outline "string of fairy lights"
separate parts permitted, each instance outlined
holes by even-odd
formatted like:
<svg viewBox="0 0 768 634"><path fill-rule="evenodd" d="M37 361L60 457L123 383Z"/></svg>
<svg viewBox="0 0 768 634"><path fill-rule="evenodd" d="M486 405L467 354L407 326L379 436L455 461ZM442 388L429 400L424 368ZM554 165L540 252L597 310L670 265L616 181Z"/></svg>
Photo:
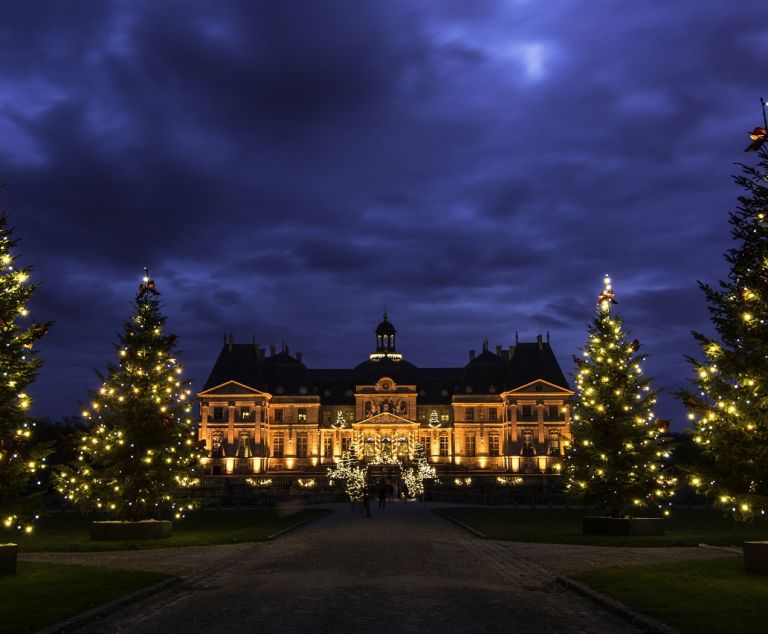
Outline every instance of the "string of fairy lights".
<svg viewBox="0 0 768 634"><path fill-rule="evenodd" d="M768 187L765 182L768 171L768 154L763 146L766 139L766 127L757 127L750 136L752 142L746 150L759 152L758 166L744 166L736 181L747 193L739 198L740 207L730 214L732 234L738 245L727 252L726 257L731 265L727 280L721 283L719 290L703 286L719 341L695 332L704 357L702 361L691 359L697 393L681 389L680 394L689 410L688 417L694 428L694 440L711 462L690 475L690 484L743 521L765 517L768 510L768 482L765 471L765 448L768 444L768 419L766 412L765 378L768 374L768 340L766 336L768 268ZM761 100L765 125L765 100Z"/></svg>
<svg viewBox="0 0 768 634"><path fill-rule="evenodd" d="M13 250L17 243L11 236L11 231L7 226L7 217L3 213L0 217L0 490L2 521L4 527L30 533L38 516L26 498L26 489L45 467L46 450L35 446L33 442L34 424L27 414L33 402L26 389L33 381L42 362L34 350L36 341L45 334L50 324L22 324L30 315L28 303L37 285L30 282L30 268L17 268Z"/></svg>
<svg viewBox="0 0 768 634"><path fill-rule="evenodd" d="M597 314L590 325L588 341L582 352L582 358L575 358L578 368L576 378L578 397L573 410L572 438L567 456L568 489L577 497L612 509L612 513L621 516L627 515L631 507L656 506L668 515L674 481L667 473L666 461L670 455L664 444L653 410L656 392L650 389L650 380L643 377L641 363L644 357L636 353L640 343L636 340L630 342L622 327L622 319L611 315L611 307L617 303L610 278L606 275L603 281L603 289L598 298Z"/></svg>
<svg viewBox="0 0 768 634"><path fill-rule="evenodd" d="M120 338L117 364L110 364L107 374L89 406L81 414L92 426L80 436L78 462L74 468L62 470L59 480L59 490L69 500L84 509L101 510L121 519L143 519L167 508L177 519L195 506L182 494L200 457L194 435L190 384L182 379L183 369L174 354L175 336L163 334L165 318L161 315L155 285L146 273L136 300L136 312L126 324Z"/></svg>

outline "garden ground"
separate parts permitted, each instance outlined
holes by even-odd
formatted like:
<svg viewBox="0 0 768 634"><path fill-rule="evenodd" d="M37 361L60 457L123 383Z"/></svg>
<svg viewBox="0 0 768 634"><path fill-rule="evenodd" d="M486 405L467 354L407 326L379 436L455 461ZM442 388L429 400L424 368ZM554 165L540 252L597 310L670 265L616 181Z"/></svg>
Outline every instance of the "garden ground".
<svg viewBox="0 0 768 634"><path fill-rule="evenodd" d="M372 632L434 630L471 632L500 627L545 632L635 632L629 623L555 583L558 575L572 576L617 565L632 578L630 565L658 563L667 574L689 561L718 566L725 553L693 547L604 547L508 542L479 539L430 512L431 505L394 504L367 519L345 505L332 505L336 512L274 542L221 546L110 552L25 553L24 560L86 563L179 575L181 582L153 596L83 626L82 631L102 632L117 631L145 632L184 628L190 631L220 631L258 626L269 631L293 631L310 628L320 632L342 632L362 628ZM600 579L581 578L598 586ZM676 603L666 590L666 603ZM701 631L680 626L681 631ZM737 627L732 617L727 626ZM733 555L724 561L739 561Z"/></svg>

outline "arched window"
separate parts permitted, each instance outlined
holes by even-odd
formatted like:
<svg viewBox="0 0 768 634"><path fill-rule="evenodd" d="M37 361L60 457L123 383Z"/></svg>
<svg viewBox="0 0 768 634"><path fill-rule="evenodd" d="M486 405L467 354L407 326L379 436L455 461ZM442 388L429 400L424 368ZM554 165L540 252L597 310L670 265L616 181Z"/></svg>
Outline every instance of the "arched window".
<svg viewBox="0 0 768 634"><path fill-rule="evenodd" d="M225 457L224 444L223 446L224 433L221 431L213 431L211 438L211 447L212 445L211 456L214 458L218 458Z"/></svg>
<svg viewBox="0 0 768 634"><path fill-rule="evenodd" d="M531 457L536 455L536 452L534 444L534 436L533 431L529 429L522 430L522 440L521 455L525 457Z"/></svg>
<svg viewBox="0 0 768 634"><path fill-rule="evenodd" d="M561 454L560 447L560 431L555 429L549 431L549 436L548 455L553 456L557 456Z"/></svg>
<svg viewBox="0 0 768 634"><path fill-rule="evenodd" d="M251 437L249 432L245 430L241 430L238 435L238 442L237 457L244 458L248 458L252 457L251 443L250 442Z"/></svg>

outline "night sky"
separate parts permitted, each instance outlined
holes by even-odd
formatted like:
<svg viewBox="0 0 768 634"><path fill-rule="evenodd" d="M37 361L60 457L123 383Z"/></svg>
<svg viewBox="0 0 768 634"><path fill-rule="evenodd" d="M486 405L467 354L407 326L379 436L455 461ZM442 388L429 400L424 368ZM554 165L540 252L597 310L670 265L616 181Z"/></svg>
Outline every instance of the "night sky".
<svg viewBox="0 0 768 634"><path fill-rule="evenodd" d="M398 330L398 349L417 366L461 366L487 336L492 349L550 331L553 347L569 377L606 272L611 274L625 325L641 340L654 386L666 388L656 412L683 427L684 410L668 395L691 376L683 354L697 352L689 330L712 331L697 279L714 283L728 272L722 253L731 245L727 215L736 206L735 162L756 160L743 152L751 129L761 122L759 97L768 92L768 22L764 0L629 1L349 2L5 2L0 10L0 205L9 214L19 242L20 263L32 265L40 286L32 306L32 318L57 322L38 348L46 363L33 390L35 414L56 418L77 413L99 382L93 372L115 358L113 346L146 264L150 266L195 389L200 390L228 331L240 342L288 343L310 367L348 367L367 359L385 303Z"/></svg>

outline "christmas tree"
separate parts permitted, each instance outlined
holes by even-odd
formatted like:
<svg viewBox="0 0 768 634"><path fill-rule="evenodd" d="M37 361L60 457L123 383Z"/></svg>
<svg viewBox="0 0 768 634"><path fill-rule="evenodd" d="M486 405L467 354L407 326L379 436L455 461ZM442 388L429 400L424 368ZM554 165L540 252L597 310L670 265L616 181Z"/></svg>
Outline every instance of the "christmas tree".
<svg viewBox="0 0 768 634"><path fill-rule="evenodd" d="M357 449L355 443L352 443L348 452L344 452L335 467L327 470L327 476L331 485L336 481L340 480L344 482L345 490L350 502L355 502L363 499L363 493L367 483L367 467L360 466L357 456Z"/></svg>
<svg viewBox="0 0 768 634"><path fill-rule="evenodd" d="M28 303L38 285L29 281L31 268L16 268L13 251L17 243L13 238L6 214L0 214L0 374L3 378L0 382L0 511L4 528L31 531L36 513L36 495L29 492L30 483L44 465L45 457L49 452L47 447L35 444L33 438L34 424L29 414L32 401L26 390L35 379L42 362L34 350L35 342L47 332L49 324L21 325L29 315Z"/></svg>
<svg viewBox="0 0 768 634"><path fill-rule="evenodd" d="M663 461L669 455L652 411L657 391L650 389L651 380L642 375L641 363L646 356L637 353L639 341L629 341L620 317L611 315L611 307L617 303L607 275L599 298L597 313L589 327L589 339L582 351L583 358L576 358L578 399L574 407L571 429L572 437L566 464L569 494L579 501L605 509L614 517L627 517L634 510L653 505L660 506L668 496L668 483Z"/></svg>
<svg viewBox="0 0 768 634"><path fill-rule="evenodd" d="M403 471L403 478L409 497L417 499L423 496L424 492L424 484L425 480L436 479L436 468L429 464L426 458L424 448L421 443L415 442L411 465Z"/></svg>
<svg viewBox="0 0 768 634"><path fill-rule="evenodd" d="M170 511L178 519L191 504L184 500L184 486L189 482L199 458L193 430L189 383L182 378L182 369L175 356L176 336L163 333L166 319L160 312L157 290L147 271L135 301L135 312L118 336L118 362L109 364L100 389L91 393L92 404L82 413L91 426L78 437L79 453L77 463L59 474L59 490L82 510L104 511L113 518L134 521L158 517Z"/></svg>
<svg viewBox="0 0 768 634"><path fill-rule="evenodd" d="M737 245L726 252L725 257L731 267L726 281L720 281L719 290L700 282L716 333L715 339L694 332L703 354L703 360L689 359L695 372L695 391L681 390L676 395L685 402L694 426L693 436L706 459L691 476L691 484L740 520L764 518L768 509L768 186L768 152L764 148L760 150L757 167L744 166L735 181L745 192L738 197L739 207L730 214L731 233Z"/></svg>

